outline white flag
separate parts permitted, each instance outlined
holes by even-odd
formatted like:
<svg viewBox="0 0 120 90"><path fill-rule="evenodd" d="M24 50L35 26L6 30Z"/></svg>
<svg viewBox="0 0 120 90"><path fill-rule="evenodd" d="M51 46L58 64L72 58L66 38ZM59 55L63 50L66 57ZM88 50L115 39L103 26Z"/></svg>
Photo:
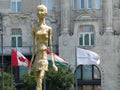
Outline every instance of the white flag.
<svg viewBox="0 0 120 90"><path fill-rule="evenodd" d="M83 65L87 65L98 64L96 65L100 64L100 56L96 53L92 51L79 48L77 48L77 65L81 65L79 64Z"/></svg>

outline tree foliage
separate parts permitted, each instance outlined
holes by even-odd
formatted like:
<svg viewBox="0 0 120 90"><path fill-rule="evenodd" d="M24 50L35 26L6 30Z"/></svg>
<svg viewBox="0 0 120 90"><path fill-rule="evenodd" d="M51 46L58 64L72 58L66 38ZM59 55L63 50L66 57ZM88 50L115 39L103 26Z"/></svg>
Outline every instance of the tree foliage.
<svg viewBox="0 0 120 90"><path fill-rule="evenodd" d="M69 66L68 68L59 68L59 71L57 72L53 71L53 69L49 69L49 71L46 75L46 82L47 86L46 89L49 90L69 90L69 89L74 82L74 73L73 75L72 70Z"/></svg>
<svg viewBox="0 0 120 90"><path fill-rule="evenodd" d="M46 72L46 77L45 75L46 79L45 77L46 83L46 90L69 90L69 89L74 82L74 75L71 68L70 67L64 68L60 68L59 66L58 71L59 72L56 72L51 68L50 67L48 72ZM33 90L33 87L35 89L36 88L36 84L35 79L33 74L33 70L31 74L31 75L26 74L28 73L24 74L22 81L23 79L23 85L24 85L22 90Z"/></svg>
<svg viewBox="0 0 120 90"><path fill-rule="evenodd" d="M3 72L5 73L3 73L4 75L4 90L11 90L11 76L13 79L13 74L12 77L10 73ZM1 86L0 84L0 90L2 90L2 74L0 72L0 79L1 77L0 82ZM13 90L16 90L15 84L14 80L12 83L13 87Z"/></svg>
<svg viewBox="0 0 120 90"><path fill-rule="evenodd" d="M30 74L29 76L27 71L23 76L22 80L23 82L23 86L22 90L35 90L36 86L36 82L33 74L33 71L31 71L31 76Z"/></svg>

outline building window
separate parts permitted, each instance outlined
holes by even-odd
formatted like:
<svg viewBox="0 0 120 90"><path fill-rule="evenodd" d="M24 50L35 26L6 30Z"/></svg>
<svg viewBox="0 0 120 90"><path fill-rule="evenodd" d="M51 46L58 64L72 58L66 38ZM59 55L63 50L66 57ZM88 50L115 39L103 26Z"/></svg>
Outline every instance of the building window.
<svg viewBox="0 0 120 90"><path fill-rule="evenodd" d="M21 29L12 29L12 47L15 48L20 47L18 48L22 47L22 33Z"/></svg>
<svg viewBox="0 0 120 90"><path fill-rule="evenodd" d="M94 33L93 26L89 25L85 25L87 26L80 26L79 30L80 28L80 32L79 43L80 46L90 46L94 45Z"/></svg>
<svg viewBox="0 0 120 90"><path fill-rule="evenodd" d="M92 0L87 0L87 8L90 9L92 8Z"/></svg>
<svg viewBox="0 0 120 90"><path fill-rule="evenodd" d="M100 9L100 0L95 0L95 9Z"/></svg>
<svg viewBox="0 0 120 90"><path fill-rule="evenodd" d="M77 10L77 1L79 0L73 0L73 10Z"/></svg>
<svg viewBox="0 0 120 90"><path fill-rule="evenodd" d="M41 4L42 4L46 6L48 10L52 10L52 0L41 0Z"/></svg>
<svg viewBox="0 0 120 90"><path fill-rule="evenodd" d="M82 9L100 9L100 0L73 0L73 10ZM94 4L93 5L93 3L94 3Z"/></svg>
<svg viewBox="0 0 120 90"><path fill-rule="evenodd" d="M78 90L101 90L101 75L100 71L97 66L93 65L79 65L76 69L75 73L76 75L77 82L78 86L77 84L78 88L77 86Z"/></svg>
<svg viewBox="0 0 120 90"><path fill-rule="evenodd" d="M22 6L21 2L22 4L21 0L11 0L11 11L14 12L21 12L22 10Z"/></svg>
<svg viewBox="0 0 120 90"><path fill-rule="evenodd" d="M80 0L80 9L84 9L85 8L85 4L84 0Z"/></svg>

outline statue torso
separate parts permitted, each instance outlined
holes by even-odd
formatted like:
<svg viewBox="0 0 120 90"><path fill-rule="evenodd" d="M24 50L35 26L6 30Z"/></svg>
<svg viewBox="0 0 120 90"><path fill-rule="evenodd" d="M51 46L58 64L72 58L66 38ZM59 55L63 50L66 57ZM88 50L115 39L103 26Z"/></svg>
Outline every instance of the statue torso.
<svg viewBox="0 0 120 90"><path fill-rule="evenodd" d="M36 27L35 37L37 46L37 50L46 50L47 48L49 36L50 27L49 27L45 25L44 26L38 27Z"/></svg>

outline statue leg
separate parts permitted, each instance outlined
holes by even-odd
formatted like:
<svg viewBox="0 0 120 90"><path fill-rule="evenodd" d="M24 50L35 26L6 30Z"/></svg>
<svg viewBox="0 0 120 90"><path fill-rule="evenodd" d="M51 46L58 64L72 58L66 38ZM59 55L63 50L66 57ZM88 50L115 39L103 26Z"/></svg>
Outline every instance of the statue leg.
<svg viewBox="0 0 120 90"><path fill-rule="evenodd" d="M36 90L42 90L42 83L45 73L45 72L46 71L42 70L36 73L36 77L37 85Z"/></svg>
<svg viewBox="0 0 120 90"><path fill-rule="evenodd" d="M35 76L36 83L38 82L40 71L36 71L34 72ZM36 89L37 90L38 90L38 84L37 83Z"/></svg>
<svg viewBox="0 0 120 90"><path fill-rule="evenodd" d="M35 75L35 79L37 83L38 80L40 71L35 71L34 73Z"/></svg>

